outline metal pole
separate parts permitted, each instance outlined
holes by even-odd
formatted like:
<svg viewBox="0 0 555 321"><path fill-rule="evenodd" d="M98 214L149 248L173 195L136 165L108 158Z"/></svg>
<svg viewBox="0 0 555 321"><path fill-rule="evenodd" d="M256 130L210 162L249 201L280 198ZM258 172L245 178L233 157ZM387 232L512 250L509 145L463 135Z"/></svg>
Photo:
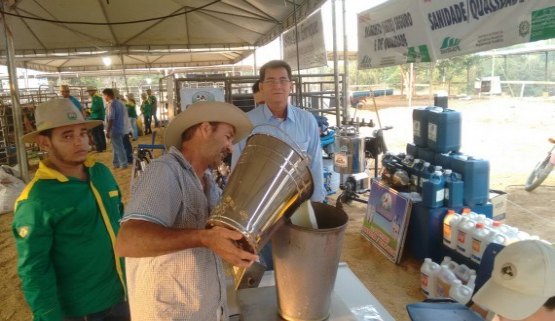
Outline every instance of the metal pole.
<svg viewBox="0 0 555 321"><path fill-rule="evenodd" d="M120 57L122 68L124 80L126 93L129 93L129 89L128 84L126 73L125 66L124 62L123 55L120 55Z"/></svg>
<svg viewBox="0 0 555 321"><path fill-rule="evenodd" d="M15 65L15 53L13 41L13 35L7 23L6 16L2 13L2 17L4 29L4 34L6 42L7 60L7 64L10 83L10 90L12 103L14 128L15 132L15 138L17 157L21 178L25 182L29 182L28 163L25 147L25 145L22 140L23 132L24 134L22 123L22 110L19 103L19 96L17 77L17 69ZM2 11L5 11L5 2L1 0L0 5Z"/></svg>
<svg viewBox="0 0 555 321"><path fill-rule="evenodd" d="M336 105L336 126L341 126L341 119L339 99L339 87L338 68L337 45L336 19L336 0L332 0L332 16L333 38L333 48L334 70L334 85Z"/></svg>
<svg viewBox="0 0 555 321"><path fill-rule="evenodd" d="M254 61L253 64L253 75L257 76L258 74L257 59L256 52L256 48L253 53L253 57Z"/></svg>
<svg viewBox="0 0 555 321"><path fill-rule="evenodd" d="M343 114L345 118L349 118L349 114L348 110L349 102L348 96L349 88L349 66L348 47L346 25L346 0L342 0L343 17L342 15L343 23L343 34L344 38L343 43L344 67L343 90Z"/></svg>

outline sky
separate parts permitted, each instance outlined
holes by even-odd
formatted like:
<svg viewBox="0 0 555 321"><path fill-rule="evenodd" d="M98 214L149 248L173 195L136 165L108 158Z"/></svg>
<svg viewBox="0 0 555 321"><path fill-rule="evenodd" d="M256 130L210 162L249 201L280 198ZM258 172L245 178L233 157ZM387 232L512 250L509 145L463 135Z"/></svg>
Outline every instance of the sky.
<svg viewBox="0 0 555 321"><path fill-rule="evenodd" d="M357 14L387 1L388 0L345 0L346 8L347 50L354 51L358 50L357 35ZM325 45L327 51L333 51L332 0L327 0L321 8L324 28ZM275 59L280 59L279 37L267 45L257 49L256 54L257 66L260 66L266 62ZM338 51L343 51L343 41L342 0L336 0L336 4L337 46ZM251 55L238 64L245 65L253 65L253 57Z"/></svg>

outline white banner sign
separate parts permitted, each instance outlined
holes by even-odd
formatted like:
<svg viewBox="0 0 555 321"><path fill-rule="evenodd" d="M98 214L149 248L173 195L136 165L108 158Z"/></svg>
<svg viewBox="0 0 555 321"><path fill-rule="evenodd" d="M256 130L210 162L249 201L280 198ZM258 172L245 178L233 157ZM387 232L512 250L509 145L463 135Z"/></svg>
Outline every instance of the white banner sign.
<svg viewBox="0 0 555 321"><path fill-rule="evenodd" d="M359 69L380 67L413 62L424 62L498 48L526 42L555 38L555 2L551 0L425 0L406 2L402 0L391 0L381 5L358 14Z"/></svg>
<svg viewBox="0 0 555 321"><path fill-rule="evenodd" d="M206 101L218 101L225 102L224 92L223 88L183 88L180 90L181 110L183 111L190 105L197 102Z"/></svg>
<svg viewBox="0 0 555 321"><path fill-rule="evenodd" d="M283 56L285 61L290 65L293 70L301 69L305 69L323 66L327 66L327 59L324 40L322 16L319 10L299 24L297 28L297 33L299 37L298 45L296 39L295 28L293 28L283 34L282 38L283 48ZM298 50L299 64L297 66L297 44Z"/></svg>

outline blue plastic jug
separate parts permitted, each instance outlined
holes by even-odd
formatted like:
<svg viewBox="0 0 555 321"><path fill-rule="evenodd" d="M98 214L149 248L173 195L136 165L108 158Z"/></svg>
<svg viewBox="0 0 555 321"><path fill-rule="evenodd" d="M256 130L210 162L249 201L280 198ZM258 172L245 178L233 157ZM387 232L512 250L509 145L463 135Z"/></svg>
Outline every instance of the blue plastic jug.
<svg viewBox="0 0 555 321"><path fill-rule="evenodd" d="M462 181L462 177L459 173L455 173L450 169L445 169L444 174L446 183L445 196L445 205L449 208L463 207L464 187L464 182Z"/></svg>
<svg viewBox="0 0 555 321"><path fill-rule="evenodd" d="M422 190L424 182L428 181L431 175L434 171L434 169L429 162L424 162L423 166L419 174L419 185L418 192L422 193Z"/></svg>
<svg viewBox="0 0 555 321"><path fill-rule="evenodd" d="M461 132L462 128L461 121L461 114L455 110L436 107L428 110L428 116L427 120L428 122L427 145L428 148L438 153L444 153L452 151L458 151L461 146Z"/></svg>
<svg viewBox="0 0 555 321"><path fill-rule="evenodd" d="M447 169L451 168L451 163L452 157L451 159L450 153L436 153L434 156L434 160L432 163L436 165L442 166L443 168Z"/></svg>
<svg viewBox="0 0 555 321"><path fill-rule="evenodd" d="M489 161L460 154L453 156L451 164L453 171L461 174L464 182L464 205L469 206L481 205L487 203L489 194Z"/></svg>
<svg viewBox="0 0 555 321"><path fill-rule="evenodd" d="M420 159L424 159L423 160L432 164L434 164L435 160L435 157L436 153L432 150L428 148L420 147L418 147L418 154Z"/></svg>
<svg viewBox="0 0 555 321"><path fill-rule="evenodd" d="M422 171L424 163L424 161L417 158L417 159L414 160L413 165L411 169L409 169L409 176L411 184L411 191L419 192L421 190L419 184L421 171Z"/></svg>
<svg viewBox="0 0 555 321"><path fill-rule="evenodd" d="M413 136L414 144L419 147L426 147L428 138L428 110L434 107L427 107L423 108L417 108L413 110Z"/></svg>
<svg viewBox="0 0 555 321"><path fill-rule="evenodd" d="M423 204L427 207L432 208L436 208L444 206L445 194L445 179L443 173L440 171L435 171L430 176L429 180L425 181L422 188L422 196Z"/></svg>
<svg viewBox="0 0 555 321"><path fill-rule="evenodd" d="M418 158L418 148L415 144L411 143L407 143L406 148L406 153L409 155L413 156L414 158Z"/></svg>

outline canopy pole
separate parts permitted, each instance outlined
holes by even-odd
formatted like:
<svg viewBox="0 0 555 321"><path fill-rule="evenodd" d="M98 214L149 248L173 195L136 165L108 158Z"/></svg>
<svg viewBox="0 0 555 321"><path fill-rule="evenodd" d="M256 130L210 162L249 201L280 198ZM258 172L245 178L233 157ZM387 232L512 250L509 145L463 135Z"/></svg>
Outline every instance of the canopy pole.
<svg viewBox="0 0 555 321"><path fill-rule="evenodd" d="M19 101L19 94L17 78L17 69L15 63L15 53L13 41L13 35L8 25L6 17L3 13L2 17L4 29L4 34L6 42L7 60L7 64L9 77L11 98L12 102L13 119L15 134L15 140L17 156L21 178L24 182L29 182L28 162L25 148L25 144L22 140L23 132L24 134L22 123L22 110ZM0 8L4 11L6 10L4 1L0 1ZM8 151L9 146L6 146L6 156Z"/></svg>
<svg viewBox="0 0 555 321"><path fill-rule="evenodd" d="M342 15L343 23L343 34L344 38L343 43L344 68L343 89L343 112L344 118L349 118L349 108L348 110L349 102L348 96L349 88L349 64L348 47L346 27L346 0L342 0L343 17Z"/></svg>
<svg viewBox="0 0 555 321"><path fill-rule="evenodd" d="M338 68L337 45L337 41L336 18L336 0L332 0L332 16L333 38L333 49L334 71L334 85L336 109L336 126L341 126L341 113L339 99L340 94L339 93L339 87Z"/></svg>
<svg viewBox="0 0 555 321"><path fill-rule="evenodd" d="M253 73L255 76L258 75L257 59L256 50L256 48L253 52L253 60L254 58L253 67Z"/></svg>
<svg viewBox="0 0 555 321"><path fill-rule="evenodd" d="M129 92L128 82L126 74L126 70L124 62L123 55L120 55L120 57L122 68L124 80L126 93L128 94Z"/></svg>

